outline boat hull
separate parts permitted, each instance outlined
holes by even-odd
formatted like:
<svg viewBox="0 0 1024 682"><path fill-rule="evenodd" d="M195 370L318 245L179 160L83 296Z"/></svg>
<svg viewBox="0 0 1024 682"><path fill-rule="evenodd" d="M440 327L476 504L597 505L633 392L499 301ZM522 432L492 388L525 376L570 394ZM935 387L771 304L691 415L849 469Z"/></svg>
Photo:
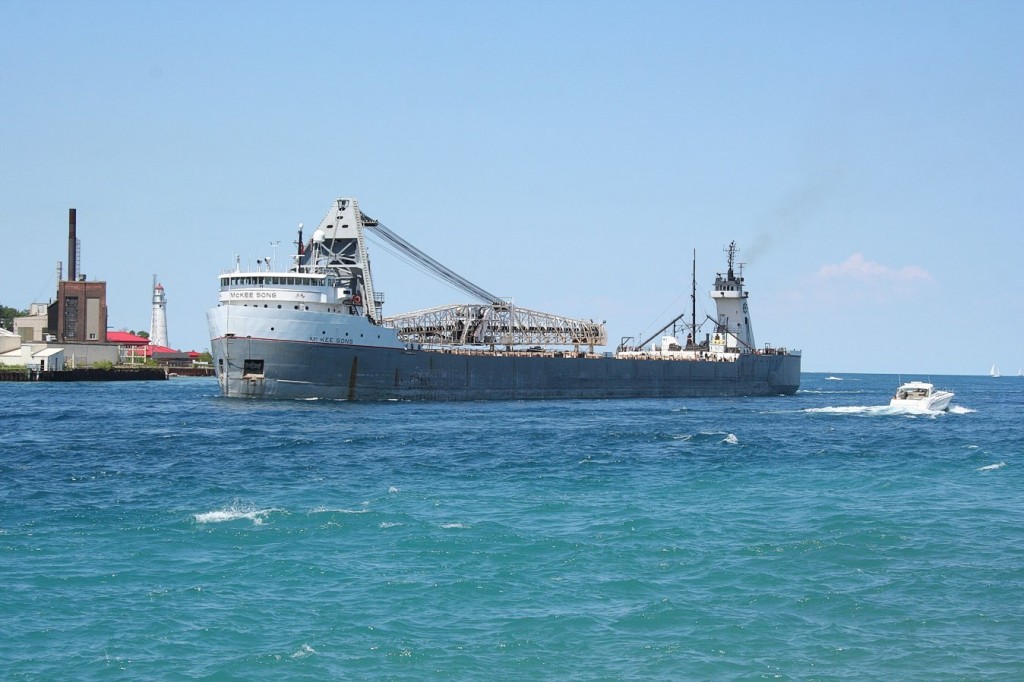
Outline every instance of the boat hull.
<svg viewBox="0 0 1024 682"><path fill-rule="evenodd" d="M212 339L213 360L222 394L233 397L370 401L397 400L444 401L471 400L703 397L791 395L799 388L800 355L744 355L732 362L561 356L521 354L462 353L363 346L226 336Z"/></svg>
<svg viewBox="0 0 1024 682"><path fill-rule="evenodd" d="M925 412L934 412L947 411L954 396L953 392L936 391L933 395L927 398L915 400L909 399L897 399L895 398L890 401L890 406L912 411Z"/></svg>

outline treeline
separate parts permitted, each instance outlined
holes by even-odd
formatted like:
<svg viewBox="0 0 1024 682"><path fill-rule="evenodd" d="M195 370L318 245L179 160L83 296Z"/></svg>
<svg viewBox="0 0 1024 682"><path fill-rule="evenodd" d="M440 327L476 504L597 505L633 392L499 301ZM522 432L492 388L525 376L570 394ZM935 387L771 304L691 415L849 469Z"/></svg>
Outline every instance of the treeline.
<svg viewBox="0 0 1024 682"><path fill-rule="evenodd" d="M13 321L15 317L28 316L28 310L24 308L24 310L6 306L0 304L0 326L9 331L13 331Z"/></svg>

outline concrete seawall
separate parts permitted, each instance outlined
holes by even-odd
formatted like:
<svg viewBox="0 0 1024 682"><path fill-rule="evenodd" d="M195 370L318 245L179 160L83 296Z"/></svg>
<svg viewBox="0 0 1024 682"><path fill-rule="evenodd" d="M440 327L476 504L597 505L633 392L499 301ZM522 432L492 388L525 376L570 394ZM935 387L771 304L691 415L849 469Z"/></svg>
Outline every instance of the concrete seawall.
<svg viewBox="0 0 1024 682"><path fill-rule="evenodd" d="M167 380L167 372L162 368L119 368L105 369L80 368L63 371L41 372L28 370L10 371L0 371L0 381L26 382L31 381L64 382L79 381L126 381Z"/></svg>

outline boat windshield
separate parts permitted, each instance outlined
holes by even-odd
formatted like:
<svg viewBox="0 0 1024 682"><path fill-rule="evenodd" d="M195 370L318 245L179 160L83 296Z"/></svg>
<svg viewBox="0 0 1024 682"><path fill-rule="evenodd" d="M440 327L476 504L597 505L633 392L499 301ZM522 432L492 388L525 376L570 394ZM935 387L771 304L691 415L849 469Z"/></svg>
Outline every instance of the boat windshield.
<svg viewBox="0 0 1024 682"><path fill-rule="evenodd" d="M901 387L898 391L896 397L902 400L919 400L928 397L929 393L928 389L924 387Z"/></svg>

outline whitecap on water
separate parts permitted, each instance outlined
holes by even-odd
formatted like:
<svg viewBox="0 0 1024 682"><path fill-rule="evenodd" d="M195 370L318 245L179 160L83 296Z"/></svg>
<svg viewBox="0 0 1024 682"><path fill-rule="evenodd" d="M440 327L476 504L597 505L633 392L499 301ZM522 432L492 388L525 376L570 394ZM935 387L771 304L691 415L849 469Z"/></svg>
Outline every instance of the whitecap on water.
<svg viewBox="0 0 1024 682"><path fill-rule="evenodd" d="M250 521L255 525L261 525L269 514L278 510L273 508L256 510L258 509L242 508L233 506L228 508L209 512L194 514L195 523L216 523L227 522L242 519L246 519Z"/></svg>
<svg viewBox="0 0 1024 682"><path fill-rule="evenodd" d="M291 656L293 658L301 658L317 653L312 647L307 644L303 644L298 651L294 652Z"/></svg>
<svg viewBox="0 0 1024 682"><path fill-rule="evenodd" d="M1006 462L1000 462L993 464L982 466L976 470L980 472L996 470L1006 466Z"/></svg>
<svg viewBox="0 0 1024 682"><path fill-rule="evenodd" d="M735 434L729 433L723 440L722 442L728 444L738 444L738 439Z"/></svg>

